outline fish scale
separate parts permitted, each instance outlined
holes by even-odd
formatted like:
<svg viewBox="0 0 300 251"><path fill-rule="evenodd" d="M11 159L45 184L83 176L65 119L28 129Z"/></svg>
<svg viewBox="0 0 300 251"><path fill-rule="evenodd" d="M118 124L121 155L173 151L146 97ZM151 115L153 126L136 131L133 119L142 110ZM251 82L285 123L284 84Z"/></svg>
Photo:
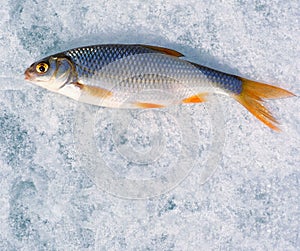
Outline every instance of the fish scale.
<svg viewBox="0 0 300 251"><path fill-rule="evenodd" d="M120 45L116 46L108 45L102 45L98 46L92 46L88 48L84 47L78 48L64 52L64 54L72 59L74 63L78 66L78 76L85 75L89 75L93 72L99 70L104 66L112 62L131 55L149 53L154 52L149 49L141 47L127 46ZM92 58L94 60L89 60Z"/></svg>
<svg viewBox="0 0 300 251"><path fill-rule="evenodd" d="M141 46L121 45L115 47L111 45L103 45L101 46L95 46L88 48L78 48L64 52L66 56L70 57L75 64L78 76L84 78L95 76L104 66L128 56L143 54L142 57L147 67L151 68L153 72L157 72L160 68L161 64L165 64L159 61L155 62L151 56L146 54L155 52L151 49L145 48ZM218 84L227 90L239 94L241 91L241 81L233 76L216 71L210 69L193 63L190 64L195 66L206 78L214 83L216 88ZM167 66L169 70L169 74L176 73L181 74L185 72L179 60L179 64L173 63ZM115 69L117 71L125 71L125 65L124 67ZM137 66L137 61L133 60L130 63ZM117 74L119 72L113 72L113 74Z"/></svg>

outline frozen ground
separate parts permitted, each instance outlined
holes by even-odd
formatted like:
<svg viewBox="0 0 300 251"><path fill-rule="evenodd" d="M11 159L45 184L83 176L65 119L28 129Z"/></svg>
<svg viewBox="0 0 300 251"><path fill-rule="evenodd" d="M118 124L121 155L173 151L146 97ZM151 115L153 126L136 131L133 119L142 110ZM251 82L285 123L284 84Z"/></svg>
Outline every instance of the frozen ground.
<svg viewBox="0 0 300 251"><path fill-rule="evenodd" d="M265 127L233 100L223 97L209 104L174 108L158 111L137 113L84 106L62 96L45 91L22 80L24 69L39 58L77 45L104 43L144 43L165 46L182 51L189 59L214 68L283 87L299 95L300 63L299 1L262 0L252 1L195 1L181 0L169 1L78 1L62 0L38 1L34 0L14 1L0 0L0 108L0 250L300 250L300 149L300 103L298 97L273 101L268 104L281 122L283 132L278 134Z"/></svg>

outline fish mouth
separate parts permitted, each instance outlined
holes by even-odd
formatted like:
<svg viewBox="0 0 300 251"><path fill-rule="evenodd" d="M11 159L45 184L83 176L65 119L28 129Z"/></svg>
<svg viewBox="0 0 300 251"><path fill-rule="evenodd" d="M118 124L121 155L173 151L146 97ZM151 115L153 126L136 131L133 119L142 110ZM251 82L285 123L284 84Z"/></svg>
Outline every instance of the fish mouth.
<svg viewBox="0 0 300 251"><path fill-rule="evenodd" d="M24 78L26 80L31 80L32 78L32 76L30 72L30 71L29 67L28 70L27 68L24 74L25 75Z"/></svg>

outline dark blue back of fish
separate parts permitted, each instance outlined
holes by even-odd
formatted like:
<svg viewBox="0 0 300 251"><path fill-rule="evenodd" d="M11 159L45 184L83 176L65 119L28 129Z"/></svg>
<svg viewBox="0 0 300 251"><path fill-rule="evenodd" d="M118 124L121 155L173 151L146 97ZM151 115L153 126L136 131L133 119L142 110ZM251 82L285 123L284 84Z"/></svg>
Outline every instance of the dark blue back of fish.
<svg viewBox="0 0 300 251"><path fill-rule="evenodd" d="M111 44L106 45L97 45L72 49L62 53L71 59L74 64L75 64L78 76L83 76L88 77L92 76L103 67L115 61L129 56L138 54L155 53L161 53L153 49L153 48L141 45L133 45ZM240 94L242 90L242 81L238 77L224 73L199 65L195 63L189 62L194 66L203 74L210 80L217 83L223 88L233 93Z"/></svg>

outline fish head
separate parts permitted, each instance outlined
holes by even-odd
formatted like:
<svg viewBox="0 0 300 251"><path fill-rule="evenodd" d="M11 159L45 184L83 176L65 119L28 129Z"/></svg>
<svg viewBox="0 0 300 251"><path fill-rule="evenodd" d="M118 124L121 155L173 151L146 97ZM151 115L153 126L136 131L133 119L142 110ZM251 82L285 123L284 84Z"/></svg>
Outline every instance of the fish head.
<svg viewBox="0 0 300 251"><path fill-rule="evenodd" d="M46 57L34 63L29 67L26 70L24 74L25 75L25 79L37 85L47 89L51 91L57 91L66 84L73 82L76 77L76 73L74 69L74 66L71 60L64 56L56 55L54 56Z"/></svg>

